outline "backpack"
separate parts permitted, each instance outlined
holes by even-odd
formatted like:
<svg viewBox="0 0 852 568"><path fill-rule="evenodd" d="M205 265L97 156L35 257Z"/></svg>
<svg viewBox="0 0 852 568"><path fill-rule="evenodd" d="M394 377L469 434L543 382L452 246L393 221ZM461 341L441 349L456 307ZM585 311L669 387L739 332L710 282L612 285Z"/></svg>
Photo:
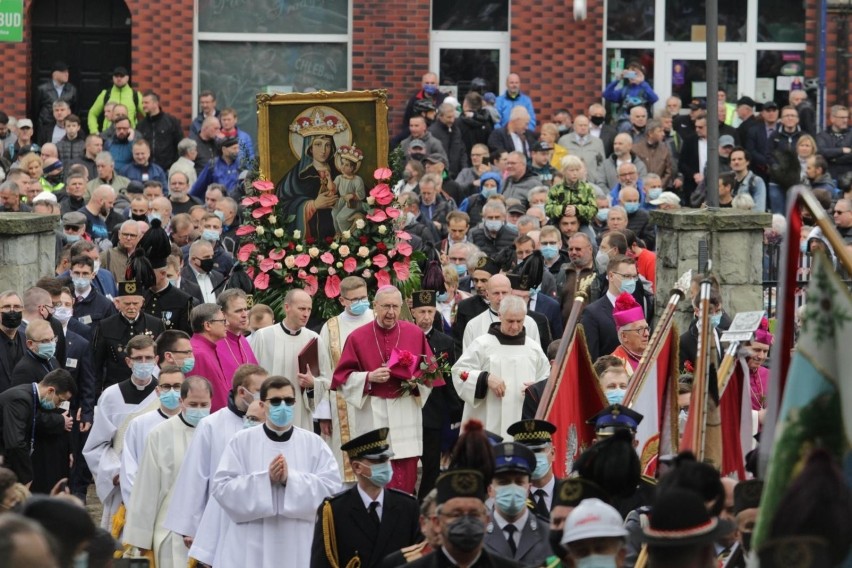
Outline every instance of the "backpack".
<svg viewBox="0 0 852 568"><path fill-rule="evenodd" d="M113 87L111 86L101 91L97 98L103 97L103 103L104 103L100 112L97 116L97 122L99 127L99 131L102 132L106 129L104 109L108 100L109 91L111 91ZM141 104L141 97L139 91L131 88L133 95L134 109L138 109Z"/></svg>

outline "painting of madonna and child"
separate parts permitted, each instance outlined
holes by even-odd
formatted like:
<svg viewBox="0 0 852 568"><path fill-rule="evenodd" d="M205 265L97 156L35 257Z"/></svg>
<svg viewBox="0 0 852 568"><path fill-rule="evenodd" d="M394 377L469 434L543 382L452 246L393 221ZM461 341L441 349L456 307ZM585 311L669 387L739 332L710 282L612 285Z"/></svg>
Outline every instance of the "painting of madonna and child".
<svg viewBox="0 0 852 568"><path fill-rule="evenodd" d="M258 95L258 133L261 176L273 182L285 217L294 216L288 230L299 230L303 238L321 241L349 230L356 220L367 215L366 195L375 184L372 173L378 167L387 165L388 141L386 95L384 91L361 91L357 92L328 92Z"/></svg>

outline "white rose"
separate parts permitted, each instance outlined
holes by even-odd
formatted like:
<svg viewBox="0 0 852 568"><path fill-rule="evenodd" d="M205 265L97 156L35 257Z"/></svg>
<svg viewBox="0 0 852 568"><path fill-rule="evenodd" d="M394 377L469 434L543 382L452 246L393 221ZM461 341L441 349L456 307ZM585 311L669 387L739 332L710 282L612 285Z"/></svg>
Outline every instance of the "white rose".
<svg viewBox="0 0 852 568"><path fill-rule="evenodd" d="M332 242L329 247L333 250L337 250L338 249L340 245L336 242Z"/></svg>
<svg viewBox="0 0 852 568"><path fill-rule="evenodd" d="M298 252L302 252L303 250L303 246L301 245L297 245L295 248L296 251Z"/></svg>
<svg viewBox="0 0 852 568"><path fill-rule="evenodd" d="M347 230L342 232L342 238L347 239L347 240L351 238L351 232Z"/></svg>
<svg viewBox="0 0 852 568"><path fill-rule="evenodd" d="M374 205L375 203L375 198L372 196L368 196L366 202L370 205Z"/></svg>
<svg viewBox="0 0 852 568"><path fill-rule="evenodd" d="M387 226L385 225L380 225L378 229L378 231L381 235L385 235L387 232Z"/></svg>
<svg viewBox="0 0 852 568"><path fill-rule="evenodd" d="M368 260L365 261L365 266L369 266L368 267L372 265L372 261L368 259Z"/></svg>
<svg viewBox="0 0 852 568"><path fill-rule="evenodd" d="M350 253L350 248L346 245L341 245L339 248L339 253L341 257L345 257L349 255Z"/></svg>
<svg viewBox="0 0 852 568"><path fill-rule="evenodd" d="M339 269L343 267L343 262L337 262L335 266Z"/></svg>
<svg viewBox="0 0 852 568"><path fill-rule="evenodd" d="M265 229L261 226L258 226L256 230L256 234L261 236L265 233Z"/></svg>
<svg viewBox="0 0 852 568"><path fill-rule="evenodd" d="M274 225L277 223L277 217L274 215L270 215L268 218L268 220L269 224Z"/></svg>
<svg viewBox="0 0 852 568"><path fill-rule="evenodd" d="M309 254L312 258L316 258L319 254L320 252L318 248L316 247L311 247L308 252Z"/></svg>
<svg viewBox="0 0 852 568"><path fill-rule="evenodd" d="M297 239L301 237L301 233L300 230L294 230L292 235L294 239Z"/></svg>
<svg viewBox="0 0 852 568"><path fill-rule="evenodd" d="M357 219L355 223L356 228L359 229L363 229L366 225L365 221L362 219Z"/></svg>
<svg viewBox="0 0 852 568"><path fill-rule="evenodd" d="M363 258L366 258L369 254L369 249L365 246L360 246L358 250L357 255Z"/></svg>
<svg viewBox="0 0 852 568"><path fill-rule="evenodd" d="M284 260L284 264L288 269L292 269L295 265L295 257L291 256L287 256Z"/></svg>
<svg viewBox="0 0 852 568"><path fill-rule="evenodd" d="M279 229L275 229L273 233L275 237L280 238L282 238L284 235L284 230L281 228L277 228Z"/></svg>

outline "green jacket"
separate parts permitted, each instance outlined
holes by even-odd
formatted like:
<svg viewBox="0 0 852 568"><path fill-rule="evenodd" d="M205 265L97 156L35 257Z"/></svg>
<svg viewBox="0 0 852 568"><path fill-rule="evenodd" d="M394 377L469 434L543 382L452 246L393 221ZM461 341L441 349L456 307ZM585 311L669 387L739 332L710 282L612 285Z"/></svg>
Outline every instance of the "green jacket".
<svg viewBox="0 0 852 568"><path fill-rule="evenodd" d="M558 221L563 215L565 206L572 205L576 207L578 218L582 224L589 224L597 213L596 199L592 185L584 181L579 181L573 187L564 182L551 187L548 193L545 208L547 216Z"/></svg>
<svg viewBox="0 0 852 568"><path fill-rule="evenodd" d="M108 89L104 89L98 96L90 108L88 115L88 125L90 134L97 134L105 130L111 125L111 121L107 120L104 115L104 107L107 102L111 101L125 106L128 108L131 127L135 129L137 122L137 115L144 115L142 104L142 96L140 92L134 91L129 84L119 89L114 86Z"/></svg>

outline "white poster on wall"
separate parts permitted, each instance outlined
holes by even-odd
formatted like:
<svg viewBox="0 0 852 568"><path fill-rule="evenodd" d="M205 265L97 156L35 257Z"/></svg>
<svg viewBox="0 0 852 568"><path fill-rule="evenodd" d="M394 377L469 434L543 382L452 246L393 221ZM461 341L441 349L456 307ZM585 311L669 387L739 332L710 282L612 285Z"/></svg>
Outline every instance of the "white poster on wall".
<svg viewBox="0 0 852 568"><path fill-rule="evenodd" d="M756 81L755 101L762 103L774 99L775 81L771 78L757 78Z"/></svg>

